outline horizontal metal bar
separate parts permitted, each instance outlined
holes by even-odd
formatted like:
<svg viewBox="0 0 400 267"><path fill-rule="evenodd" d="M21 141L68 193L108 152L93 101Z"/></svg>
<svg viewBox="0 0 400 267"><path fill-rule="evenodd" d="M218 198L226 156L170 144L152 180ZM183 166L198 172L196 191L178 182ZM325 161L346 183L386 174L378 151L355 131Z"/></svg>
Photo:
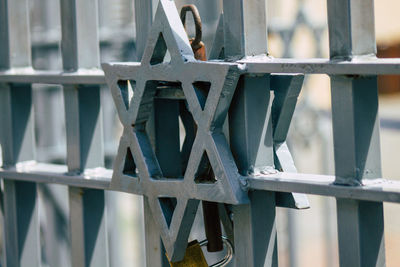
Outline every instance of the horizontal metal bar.
<svg viewBox="0 0 400 267"><path fill-rule="evenodd" d="M316 74L341 75L379 75L400 74L400 58L381 58L381 59L366 57L353 59L352 61L331 60L318 58L312 59L276 59L264 56L257 56L255 57L249 57L239 61L240 64L246 64L246 72L253 73L293 73ZM0 71L0 82L11 83L29 83L52 84L105 84L104 72L99 69L81 69L76 72L40 71L29 68L15 68L5 71Z"/></svg>
<svg viewBox="0 0 400 267"><path fill-rule="evenodd" d="M101 168L88 169L81 173L74 173L68 172L68 169L66 165L61 165L42 163L38 163L34 161L18 163L15 167L5 168L0 168L0 177L5 179L25 181L33 181L39 183L52 183L84 188L88 188L108 190L111 180L112 174L112 170Z"/></svg>
<svg viewBox="0 0 400 267"><path fill-rule="evenodd" d="M334 176L308 174L292 173L279 172L275 174L253 177L249 177L247 180L249 189L258 190L262 190L282 192L293 192L342 198L373 201L382 202L391 202L400 203L400 181L397 181L382 179L367 180L363 186L347 186L332 184L335 180Z"/></svg>
<svg viewBox="0 0 400 267"><path fill-rule="evenodd" d="M383 179L377 179L369 181L365 181L366 184L362 186L348 186L334 185L335 176L307 174L277 172L279 173L254 177L247 177L248 189L253 190L261 190L279 192L293 192L341 198L383 202L389 202L400 203L400 181L396 181ZM37 163L32 161L17 164L16 167L6 168L0 168L0 177L5 179L25 181L32 181L40 183L53 183L86 188L92 188L106 190L110 190L110 185L112 174L112 170L101 168L88 169L83 173L68 173L67 166L53 164Z"/></svg>
<svg viewBox="0 0 400 267"><path fill-rule="evenodd" d="M98 84L105 84L105 79L103 70L97 69L82 69L75 72L44 71L38 71L31 68L19 68L17 69L12 69L5 71L0 71L0 83L9 83L50 84L89 84L93 85Z"/></svg>
<svg viewBox="0 0 400 267"><path fill-rule="evenodd" d="M358 57L354 58L350 61L338 60L333 60L317 58L311 59L276 59L265 56L257 56L253 57L248 57L242 60L238 61L238 63L246 64L246 72L253 73L293 73L316 74L341 75L377 75L400 74L400 58L382 58L378 59L374 57Z"/></svg>

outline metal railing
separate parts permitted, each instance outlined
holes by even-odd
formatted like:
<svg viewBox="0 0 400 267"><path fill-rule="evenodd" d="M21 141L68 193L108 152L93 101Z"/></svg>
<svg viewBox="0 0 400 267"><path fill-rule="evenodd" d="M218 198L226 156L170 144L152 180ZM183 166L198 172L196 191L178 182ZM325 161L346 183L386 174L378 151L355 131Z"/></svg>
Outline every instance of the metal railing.
<svg viewBox="0 0 400 267"><path fill-rule="evenodd" d="M234 218L221 216L225 231L233 240L235 266L277 266L277 255L275 213L276 206L301 209L308 207L307 198L301 193L335 197L337 202L340 266L385 266L383 202L400 202L400 183L382 178L380 156L378 102L376 75L400 74L400 59L377 59L374 29L374 0L327 0L330 48L330 59L273 59L267 55L267 4L265 0L225 0L216 38L210 55L217 55L205 64L195 60L173 1L161 0L157 8L156 1L135 0L137 58L143 58L141 63L112 63L104 65L108 76L100 69L97 12L97 0L61 0L61 11L63 72L37 71L31 68L31 50L27 1L0 0L0 62L1 140L3 163L0 174L3 181L2 202L5 266L41 266L37 183L66 184L69 188L71 255L72 266L109 266L104 189L144 195L147 267L166 266L160 235L167 253L172 261L182 260L191 226L200 200L229 204ZM328 74L331 78L335 165L335 176L297 174L285 142L288 129L305 74ZM35 162L34 126L32 104L32 84L62 84L64 93L67 145L67 166ZM113 171L103 168L104 161L100 96L100 86L107 81L112 91L125 130L120 145L120 151ZM185 166L184 181L166 162L180 162L180 144L169 139L179 136L179 128L169 133L166 141L161 134L167 121L175 122L181 114L174 109L182 102L186 104L185 115L191 114L198 128ZM204 152L208 155L217 181L212 184L193 183L197 171L196 161L200 161ZM209 79L212 85L203 111L200 107L193 83ZM133 100L123 99L126 88L119 82L136 81ZM176 198L178 204L175 209L164 211L159 198ZM173 83L174 90L160 85L146 82L155 80ZM157 109L151 117L146 110L148 102ZM171 63L162 63L167 48L171 55ZM158 43L159 32L163 35L167 47ZM166 212L172 217L171 226L166 224ZM129 101L133 109L123 111ZM126 157L128 147L132 157ZM154 25L151 20L156 9ZM166 121L156 120L159 115ZM156 93L157 105L153 104Z"/></svg>

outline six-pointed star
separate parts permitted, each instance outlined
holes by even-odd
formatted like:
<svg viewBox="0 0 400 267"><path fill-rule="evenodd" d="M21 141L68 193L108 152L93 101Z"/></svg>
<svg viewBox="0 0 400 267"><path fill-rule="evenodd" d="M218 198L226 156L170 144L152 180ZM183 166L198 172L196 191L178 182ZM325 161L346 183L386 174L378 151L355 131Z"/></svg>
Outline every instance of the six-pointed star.
<svg viewBox="0 0 400 267"><path fill-rule="evenodd" d="M240 187L240 177L227 142L222 132L222 126L227 114L239 77L242 72L238 64L219 62L203 62L195 60L186 34L173 1L160 0L153 25L141 63L117 63L103 64L107 82L111 89L120 120L124 126L112 179L112 187L117 190L145 195L155 220L158 225L164 245L170 260L177 261L183 258L192 224L197 211L199 200L203 200L235 204L248 202L247 193ZM183 180L179 179L165 179L149 140L145 127L152 110L158 81L173 82L180 82L191 114L198 127ZM204 152L206 152L217 180L211 184L195 183L195 175ZM211 85L203 111L193 86L194 82L207 82ZM175 198L177 202L171 218L167 219L163 212L159 199L165 197ZM126 82L135 87L132 99L129 99L129 87ZM168 49L171 58L171 62L163 62ZM138 172L125 172L126 167L137 168Z"/></svg>

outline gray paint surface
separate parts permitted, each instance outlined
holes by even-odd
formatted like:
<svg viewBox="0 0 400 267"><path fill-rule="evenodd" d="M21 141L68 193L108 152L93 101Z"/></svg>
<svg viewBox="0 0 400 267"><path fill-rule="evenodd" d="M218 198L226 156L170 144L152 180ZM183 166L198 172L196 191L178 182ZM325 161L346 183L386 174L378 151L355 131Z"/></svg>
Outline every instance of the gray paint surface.
<svg viewBox="0 0 400 267"><path fill-rule="evenodd" d="M73 266L108 266L104 189L144 195L147 266L157 267L166 265L161 238L169 258L176 262L183 257L199 201L206 200L233 205L233 221L225 213L224 222L236 247L234 263L238 266L277 266L276 246L275 207L280 206L300 209L308 207L308 199L302 193L337 197L337 206L340 262L341 266L385 266L382 202L400 202L400 183L383 179L381 174L376 74L400 74L400 59L376 59L373 7L373 0L328 0L328 10L331 59L274 59L267 56L267 34L266 1L226 0L213 47L210 54L214 61L200 62L195 60L173 0L161 0L156 10L155 1L136 1L137 49L139 62L103 64L104 73L99 68L97 1L61 1L63 65L63 72L33 70L30 66L30 42L26 1L0 1L0 94L3 126L0 131L4 165L0 170L4 183L3 201L5 222L7 266L39 265L36 182L70 185L69 194ZM332 87L332 112L335 143L335 177L298 174L285 140L305 74L330 74ZM63 84L64 88L68 149L67 166L32 162L34 155L31 83ZM99 84L109 85L124 130L113 170L103 169L102 127ZM178 104L184 101L197 127L192 148L187 150L188 162L184 174L178 166L170 165L179 158L177 123ZM199 184L194 181L203 153L208 155L217 180L214 184ZM210 92L202 110L193 82L211 82ZM168 211L171 221L169 226L159 198L177 198L176 209ZM133 98L128 100L120 83L129 80L135 82ZM181 88L160 88L159 82L180 83ZM167 49L171 56L171 62L163 62ZM172 139L165 139L163 133L168 128ZM126 156L128 149L133 153L131 158ZM150 251L157 251L153 258Z"/></svg>

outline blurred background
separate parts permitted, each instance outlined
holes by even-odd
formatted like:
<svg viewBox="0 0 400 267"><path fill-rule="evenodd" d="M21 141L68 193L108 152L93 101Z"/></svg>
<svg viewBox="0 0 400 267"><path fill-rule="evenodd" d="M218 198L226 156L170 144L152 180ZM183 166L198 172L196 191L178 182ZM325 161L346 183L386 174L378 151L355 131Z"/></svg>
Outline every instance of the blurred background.
<svg viewBox="0 0 400 267"><path fill-rule="evenodd" d="M335 199L309 196L311 209L298 211L278 208L277 228L280 266L294 267L307 266L338 266ZM325 75L307 75L291 127L288 142L299 172L318 174L334 174L329 77ZM316 0L268 0L269 24L269 54L274 57L296 58L329 57L326 1ZM142 201L141 197L122 193L107 192L109 243L111 266L144 266L144 247ZM37 159L42 162L64 163L66 155L64 108L62 87L52 85L36 84L34 88L34 103L36 127ZM42 230L42 257L44 266L70 266L69 252L67 187L55 185L41 185L40 190L41 201L40 210ZM135 50L135 21L133 0L99 0L99 14L101 61L136 61ZM34 69L43 70L62 70L60 44L61 37L59 1L49 0L31 0L31 33ZM400 144L400 76L379 76L382 159L384 178L400 179L398 160ZM399 0L380 0L375 2L376 29L378 57L400 57L400 20L398 16ZM102 93L104 135L107 169L112 167L122 129L117 117L112 99L108 88L104 87ZM400 266L400 205L385 204L385 228L387 267ZM203 40L207 48L211 48L222 5L220 0L175 0L179 9L183 4L192 3L197 5L203 21ZM194 225L193 236L198 237L195 230L202 226L199 218Z"/></svg>

